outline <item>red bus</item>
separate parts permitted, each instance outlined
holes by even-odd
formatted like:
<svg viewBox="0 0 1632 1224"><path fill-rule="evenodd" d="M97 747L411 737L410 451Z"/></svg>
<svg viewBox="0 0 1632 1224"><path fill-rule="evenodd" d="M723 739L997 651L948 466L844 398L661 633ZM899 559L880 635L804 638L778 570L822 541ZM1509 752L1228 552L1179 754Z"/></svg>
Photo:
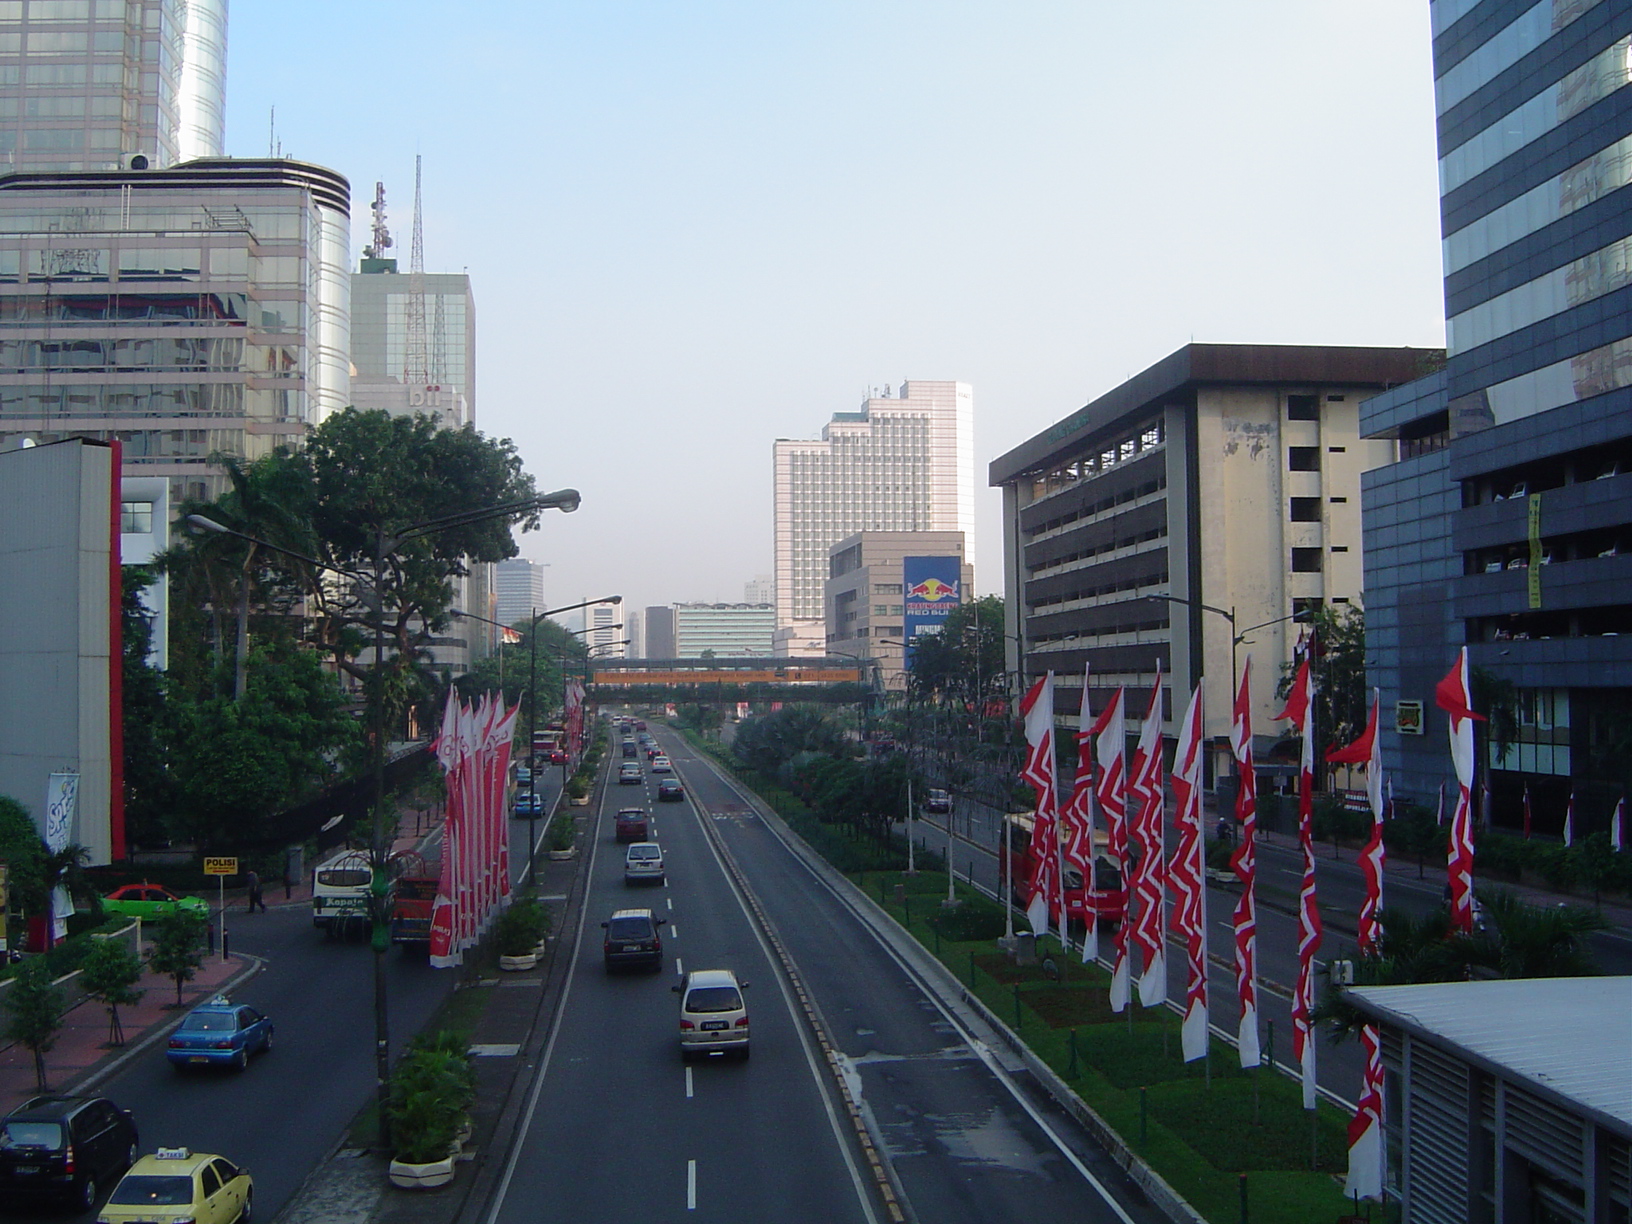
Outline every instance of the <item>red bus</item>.
<svg viewBox="0 0 1632 1224"><path fill-rule="evenodd" d="M1000 847L1000 870L1009 882L1014 903L1024 909L1031 900L1030 880L1036 863L1032 848L1032 835L1035 818L1033 813L1022 812L1005 815L1006 834ZM1123 920L1127 899L1120 870L1107 854L1108 839L1104 830L1096 828L1094 838L1094 878L1096 890L1091 902L1098 922L1115 924ZM1088 901L1081 872L1068 865L1065 875L1065 898L1068 917L1073 922L1085 925Z"/></svg>

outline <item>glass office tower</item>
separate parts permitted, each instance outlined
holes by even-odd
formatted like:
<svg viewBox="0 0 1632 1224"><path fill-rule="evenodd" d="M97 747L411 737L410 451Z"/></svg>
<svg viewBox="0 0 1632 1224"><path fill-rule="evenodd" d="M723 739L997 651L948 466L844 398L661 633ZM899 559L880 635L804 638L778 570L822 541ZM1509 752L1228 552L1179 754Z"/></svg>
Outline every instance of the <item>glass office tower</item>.
<svg viewBox="0 0 1632 1224"><path fill-rule="evenodd" d="M1432 5L1448 353L1444 371L1367 403L1363 428L1399 442L1399 460L1366 478L1368 650L1398 726L1385 740L1385 760L1404 790L1429 803L1450 770L1432 688L1465 642L1474 666L1515 687L1518 738L1504 750L1488 746L1489 816L1495 825L1518 827L1528 787L1539 832L1557 834L1573 793L1578 837L1604 827L1630 767L1622 750L1632 690L1632 88L1632 5L1612 0L1439 0Z"/></svg>

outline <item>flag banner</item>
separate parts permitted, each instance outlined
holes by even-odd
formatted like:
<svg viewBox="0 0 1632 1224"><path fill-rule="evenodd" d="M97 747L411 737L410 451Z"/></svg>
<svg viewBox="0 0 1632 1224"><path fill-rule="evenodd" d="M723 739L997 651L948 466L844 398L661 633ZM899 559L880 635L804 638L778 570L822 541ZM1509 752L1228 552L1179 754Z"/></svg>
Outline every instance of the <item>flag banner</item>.
<svg viewBox="0 0 1632 1224"><path fill-rule="evenodd" d="M1237 1040L1241 1068L1256 1068L1261 1062L1257 1004L1255 879L1256 873L1256 779L1251 714L1249 657L1243 669L1232 713L1231 744L1238 771L1236 818L1239 842L1229 862L1242 888L1232 915L1237 992L1240 1011Z"/></svg>
<svg viewBox="0 0 1632 1224"><path fill-rule="evenodd" d="M1622 852L1624 848L1625 800L1624 795L1617 803L1611 817L1611 826L1610 833L1612 850L1616 852Z"/></svg>
<svg viewBox="0 0 1632 1224"><path fill-rule="evenodd" d="M1467 652L1464 646L1459 652L1456 663L1435 688L1436 704L1447 712L1451 753L1457 779L1457 797L1452 815L1447 854L1447 864L1453 927L1466 934L1472 934L1474 929L1472 872L1474 859L1472 796L1475 768L1474 721L1480 718L1471 711L1471 691L1469 687Z"/></svg>
<svg viewBox="0 0 1632 1224"><path fill-rule="evenodd" d="M1082 955L1084 964L1098 957L1097 890L1094 867L1092 795L1093 785L1092 719L1089 704L1089 669L1085 668L1077 735L1078 759L1071 800L1061 812L1066 834L1064 852L1068 866L1078 871L1083 879L1085 928Z"/></svg>
<svg viewBox="0 0 1632 1224"><path fill-rule="evenodd" d="M1355 1114L1348 1127L1349 1162L1344 1194L1352 1198L1379 1199L1384 1193L1385 1155L1382 1130L1383 1096L1383 1070L1378 1030L1373 1024L1361 1028L1361 1042L1366 1061L1362 1092Z"/></svg>
<svg viewBox="0 0 1632 1224"><path fill-rule="evenodd" d="M1133 844L1138 856L1135 868L1136 878L1130 889L1130 905L1135 896L1140 904L1131 935L1140 952L1142 968L1139 978L1140 1005L1147 1008L1165 1005L1167 994L1163 904L1165 895L1166 872L1163 818L1161 673L1159 668L1136 747L1130 786Z"/></svg>
<svg viewBox="0 0 1632 1224"><path fill-rule="evenodd" d="M1573 846L1574 836L1574 798L1572 789L1569 796L1563 828L1563 843L1566 848Z"/></svg>
<svg viewBox="0 0 1632 1224"><path fill-rule="evenodd" d="M1113 1011L1122 1012L1129 1002L1127 891L1128 870L1127 851L1125 756L1126 752L1125 689L1119 686L1089 733L1096 737L1096 761L1098 768L1095 798L1106 825L1107 853L1121 880L1124 900L1123 911L1112 935L1113 967L1110 1001Z"/></svg>
<svg viewBox="0 0 1632 1224"><path fill-rule="evenodd" d="M1185 944L1187 964L1186 1002L1182 1027L1182 1051L1185 1062L1199 1060L1207 1055L1209 1037L1204 836L1201 802L1202 780L1202 684L1198 681L1185 714L1175 752L1172 784L1175 796L1178 845L1169 868L1176 903L1172 914L1174 931Z"/></svg>
<svg viewBox="0 0 1632 1224"><path fill-rule="evenodd" d="M1036 795L1035 817L1030 846L1032 861L1027 917L1035 934L1041 936L1048 933L1050 901L1058 895L1059 840L1056 823L1058 816L1053 710L1054 673L1050 671L1027 692L1021 706L1028 752L1022 778L1031 785ZM1064 924L1062 915L1061 936L1064 941Z"/></svg>
<svg viewBox="0 0 1632 1224"><path fill-rule="evenodd" d="M1525 840L1531 840L1533 829L1533 815L1528 783L1523 787L1522 812L1522 835Z"/></svg>
<svg viewBox="0 0 1632 1224"><path fill-rule="evenodd" d="M1316 1104L1316 1046L1312 1015L1314 1008L1314 959L1321 942L1321 927L1316 896L1315 861L1312 833L1312 813L1314 770L1313 684L1310 661L1307 655L1300 664L1285 706L1277 720L1290 720L1302 741L1299 788L1299 838L1304 868L1299 897L1298 974L1292 1004L1294 1058L1300 1065L1304 1109L1313 1110Z"/></svg>
<svg viewBox="0 0 1632 1224"><path fill-rule="evenodd" d="M512 628L505 626L500 629L501 642L505 645L519 645L523 639L521 633Z"/></svg>

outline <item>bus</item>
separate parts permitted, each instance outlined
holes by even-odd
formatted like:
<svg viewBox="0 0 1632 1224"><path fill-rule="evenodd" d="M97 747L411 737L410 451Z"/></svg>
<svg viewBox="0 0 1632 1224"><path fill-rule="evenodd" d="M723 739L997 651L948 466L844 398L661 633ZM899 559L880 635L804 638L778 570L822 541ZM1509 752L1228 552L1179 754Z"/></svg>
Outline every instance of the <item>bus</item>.
<svg viewBox="0 0 1632 1224"><path fill-rule="evenodd" d="M1009 884L1013 903L1023 909L1032 901L1030 883L1036 862L1031 840L1036 817L1030 812L1008 813L1004 819L1005 835L1000 846L1000 870ZM1094 880L1096 889L1091 902L1098 923L1120 924L1126 910L1127 898L1120 870L1108 855L1108 833L1096 827L1094 834ZM1068 865L1065 874L1065 897L1068 917L1074 923L1086 925L1088 900L1081 871ZM1063 845L1065 832L1061 825L1061 840Z"/></svg>

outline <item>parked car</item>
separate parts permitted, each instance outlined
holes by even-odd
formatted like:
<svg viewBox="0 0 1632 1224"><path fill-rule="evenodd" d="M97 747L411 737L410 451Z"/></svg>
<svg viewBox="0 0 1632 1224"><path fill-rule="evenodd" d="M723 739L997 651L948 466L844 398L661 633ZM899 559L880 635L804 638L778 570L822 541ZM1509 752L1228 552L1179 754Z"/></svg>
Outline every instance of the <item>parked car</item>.
<svg viewBox="0 0 1632 1224"><path fill-rule="evenodd" d="M724 969L691 971L672 989L680 995L679 1035L682 1057L689 1060L695 1054L721 1054L733 1052L745 1059L749 1056L750 1030L749 1019L742 992L749 984L739 981L732 971Z"/></svg>
<svg viewBox="0 0 1632 1224"><path fill-rule="evenodd" d="M932 814L943 814L950 813L952 809L952 803L950 794L947 790L938 788L929 788L926 794L925 803L925 811Z"/></svg>
<svg viewBox="0 0 1632 1224"><path fill-rule="evenodd" d="M200 897L181 897L159 886L147 883L125 885L111 892L104 898L103 907L106 912L146 920L161 918L182 910L205 916L209 913L209 903Z"/></svg>
<svg viewBox="0 0 1632 1224"><path fill-rule="evenodd" d="M657 791L657 800L666 802L675 801L680 801L684 799L684 789L681 781L677 778L670 776L659 780Z"/></svg>
<svg viewBox="0 0 1632 1224"><path fill-rule="evenodd" d="M625 870L625 884L631 884L652 882L662 883L665 876L663 853L658 843L649 841L638 841L628 846L626 853Z"/></svg>
<svg viewBox="0 0 1632 1224"><path fill-rule="evenodd" d="M139 1149L138 1129L132 1115L106 1098L91 1096L48 1095L32 1098L0 1121L0 1204L56 1202L82 1210L93 1209L101 1186L106 1185L137 1160Z"/></svg>
<svg viewBox="0 0 1632 1224"><path fill-rule="evenodd" d="M621 808L615 816L615 837L618 842L623 843L645 841L651 837L650 813L644 808Z"/></svg>
<svg viewBox="0 0 1632 1224"><path fill-rule="evenodd" d="M601 923L606 932L603 943L604 964L608 972L630 966L644 967L656 972L661 971L663 962L663 947L659 929L667 920L655 917L649 908L633 909L616 910L608 921Z"/></svg>
<svg viewBox="0 0 1632 1224"><path fill-rule="evenodd" d="M232 1004L225 996L216 996L190 1012L170 1037L167 1050L167 1059L178 1068L212 1065L230 1065L240 1071L246 1069L251 1054L270 1050L273 1038L273 1025L270 1019L252 1007Z"/></svg>
<svg viewBox="0 0 1632 1224"><path fill-rule="evenodd" d="M253 1210L253 1182L247 1171L218 1155L192 1152L185 1148L160 1148L155 1154L138 1159L115 1188L98 1216L99 1224L134 1224L138 1222L187 1220L197 1224L230 1224L250 1221Z"/></svg>
<svg viewBox="0 0 1632 1224"><path fill-rule="evenodd" d="M643 773L638 763L626 763L620 766L619 781L620 785L630 784L639 785L644 781Z"/></svg>

